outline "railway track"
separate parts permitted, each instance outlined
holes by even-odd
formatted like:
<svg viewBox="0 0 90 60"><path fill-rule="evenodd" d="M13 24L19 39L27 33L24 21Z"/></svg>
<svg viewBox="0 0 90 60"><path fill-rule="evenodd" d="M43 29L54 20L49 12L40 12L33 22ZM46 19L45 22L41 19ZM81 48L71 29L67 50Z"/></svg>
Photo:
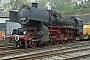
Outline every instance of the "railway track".
<svg viewBox="0 0 90 60"><path fill-rule="evenodd" d="M70 43L70 44L66 44L64 45L65 47L63 47L63 45L60 44L59 45L52 45L47 47L47 46L44 46L44 47L37 47L33 49L32 48L29 48L27 49L27 52L28 50L33 51L33 50L40 50L40 49L49 49L49 48L56 48L57 47L58 48L58 47L61 48L62 46L64 49L65 47L67 47L67 46L74 46L74 45L85 44L85 43L90 43L90 42L77 42L77 43ZM0 49L1 51L0 51L1 54L3 52L4 54L9 54L9 52L8 51L12 52L13 55L14 51L17 52L21 53L22 51L25 51L26 49L13 49L12 46L8 46L8 47L0 47ZM10 50L10 49L12 49ZM11 48L10 47L11 47ZM11 53L10 53L11 54Z"/></svg>
<svg viewBox="0 0 90 60"><path fill-rule="evenodd" d="M14 43L9 43L9 42L5 40L1 40L0 43L0 52L3 51L7 50L16 49L14 47ZM4 41L5 41L5 42L4 43Z"/></svg>
<svg viewBox="0 0 90 60"><path fill-rule="evenodd" d="M24 59L25 58L25 59L31 59L31 58L33 59L35 57L35 59L38 59L40 54L40 58L41 56L46 57L46 56L49 56L49 55L52 56L52 55L56 55L56 53L59 54L60 53L60 54L64 54L69 52L73 52L74 51L74 52L80 51L80 49L79 48L83 48L81 50L90 50L90 47L87 46L90 46L90 42L79 42L80 43L66 44L66 45L62 46L61 45L58 45L58 46L52 46L53 47L35 48L35 49L28 49L26 50L26 49L12 50L12 51L2 52L0 53L0 56L2 59L9 59L10 60L10 59ZM30 58L28 58L28 56L30 57L30 56L35 56ZM38 57L35 57L36 56L38 55ZM44 54L47 54L47 55L44 55ZM73 50L71 50L72 48ZM47 54L48 52L49 54ZM41 55L42 53L43 55ZM14 57L12 58L12 57ZM22 58L22 57L24 57ZM86 48L87 47L87 48ZM84 48L85 48L85 49ZM56 52L55 51L56 51Z"/></svg>
<svg viewBox="0 0 90 60"><path fill-rule="evenodd" d="M12 46L14 43L9 43L9 41L7 40L1 40L0 43L0 47Z"/></svg>
<svg viewBox="0 0 90 60"><path fill-rule="evenodd" d="M0 47L0 52L3 52L9 50L13 50L17 49L12 46L7 46L5 47Z"/></svg>
<svg viewBox="0 0 90 60"><path fill-rule="evenodd" d="M45 57L51 57L51 56L61 55L60 59L62 59L62 60L70 60L70 59L73 59L77 57L81 57L81 56L90 55L90 53L88 53L88 52L90 52L90 48L85 48L85 49L73 49L73 50L64 51L62 52L60 50L47 51L47 52L37 53L37 54L32 54L32 55L25 55L26 56L14 57L14 58L8 58L8 59L4 59L4 60L11 60L12 59L13 60L13 59L16 59L16 60L28 60L29 59L35 60L35 59L45 58ZM77 56L70 56L70 54L72 54L72 53L75 54L75 53L78 53L79 51L85 51L85 52L88 51L87 53L89 54L84 54L84 55L81 55L79 56L77 55ZM89 50L89 51L88 51Z"/></svg>
<svg viewBox="0 0 90 60"><path fill-rule="evenodd" d="M0 43L2 43L4 44L0 44L0 52L4 51L2 52L9 50L13 50L18 49L13 46L14 44L13 43L9 43L5 41L6 42L2 41ZM63 44L68 46L69 45L73 45L74 43L74 45L78 43L79 44L80 43L84 44L83 43L87 42L88 44L88 41L83 42L75 41L73 43L69 43L69 44L67 43ZM61 44L59 44L59 46L64 46ZM51 47L52 46L53 48L53 45L50 46ZM56 46L58 46L57 44ZM4 42L5 43L3 43L3 42ZM44 47L45 47L45 46L44 45ZM47 46L46 45L46 47L47 47ZM41 46L41 48L42 48L42 47ZM49 46L48 46L48 47L49 47Z"/></svg>
<svg viewBox="0 0 90 60"><path fill-rule="evenodd" d="M1 47L12 46L13 46L13 43L7 43L9 42L5 43L1 43L0 46Z"/></svg>
<svg viewBox="0 0 90 60"><path fill-rule="evenodd" d="M2 47L2 44L0 44L0 53L2 51L13 50L17 48L13 48L15 47L10 43L8 46L8 44L4 46L4 43ZM75 41L74 43L76 43ZM72 44L71 42L70 44ZM65 45L67 45L66 43ZM78 43L78 42L77 41L77 43ZM69 45L69 44L68 43L68 45Z"/></svg>

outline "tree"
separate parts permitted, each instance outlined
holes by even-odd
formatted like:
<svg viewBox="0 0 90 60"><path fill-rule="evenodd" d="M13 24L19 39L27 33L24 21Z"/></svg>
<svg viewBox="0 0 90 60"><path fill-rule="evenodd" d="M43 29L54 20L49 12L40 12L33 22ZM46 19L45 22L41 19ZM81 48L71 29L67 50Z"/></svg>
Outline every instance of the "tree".
<svg viewBox="0 0 90 60"><path fill-rule="evenodd" d="M16 10L23 6L23 5L27 5L30 6L30 2L28 2L25 0L10 0L9 7L11 10Z"/></svg>
<svg viewBox="0 0 90 60"><path fill-rule="evenodd" d="M48 0L42 0L38 1L38 8L42 9L46 9L46 7L45 6Z"/></svg>
<svg viewBox="0 0 90 60"><path fill-rule="evenodd" d="M83 2L79 5L75 2L71 3L72 0L35 0L38 4L38 8L43 9L47 9L45 6L48 1L50 2L51 8L51 9L56 11L62 14L66 15L70 15L83 14L90 14L90 0L86 1L83 3ZM27 0L10 0L10 2L6 3L1 6L0 7L4 8L9 11L10 10L16 10L20 9L23 5L26 5L31 6L31 2L27 2ZM2 0L0 0L0 1L1 1Z"/></svg>

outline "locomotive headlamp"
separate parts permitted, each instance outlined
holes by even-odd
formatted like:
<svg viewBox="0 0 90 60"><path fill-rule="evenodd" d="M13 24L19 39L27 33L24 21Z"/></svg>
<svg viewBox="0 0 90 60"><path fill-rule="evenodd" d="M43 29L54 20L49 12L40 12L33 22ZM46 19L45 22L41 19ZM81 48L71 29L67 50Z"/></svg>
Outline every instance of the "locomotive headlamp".
<svg viewBox="0 0 90 60"><path fill-rule="evenodd" d="M27 32L25 31L23 32L24 36Z"/></svg>
<svg viewBox="0 0 90 60"><path fill-rule="evenodd" d="M19 41L19 35L16 35L15 37L15 41Z"/></svg>
<svg viewBox="0 0 90 60"><path fill-rule="evenodd" d="M11 36L13 33L14 32L10 32Z"/></svg>

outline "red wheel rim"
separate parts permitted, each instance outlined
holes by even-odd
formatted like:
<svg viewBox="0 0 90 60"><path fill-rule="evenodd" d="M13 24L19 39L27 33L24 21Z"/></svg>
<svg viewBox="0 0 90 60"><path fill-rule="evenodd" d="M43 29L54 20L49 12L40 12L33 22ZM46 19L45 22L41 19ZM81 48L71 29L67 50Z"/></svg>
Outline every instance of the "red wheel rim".
<svg viewBox="0 0 90 60"><path fill-rule="evenodd" d="M31 49L32 48L36 47L36 42L31 41L30 44Z"/></svg>

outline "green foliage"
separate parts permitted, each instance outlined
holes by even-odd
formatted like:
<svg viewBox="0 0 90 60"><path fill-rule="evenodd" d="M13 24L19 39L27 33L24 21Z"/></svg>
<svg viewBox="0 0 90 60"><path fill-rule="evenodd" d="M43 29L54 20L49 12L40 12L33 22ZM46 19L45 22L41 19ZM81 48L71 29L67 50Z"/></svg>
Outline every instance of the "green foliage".
<svg viewBox="0 0 90 60"><path fill-rule="evenodd" d="M86 1L85 3L81 2L82 3L78 5L76 2L70 2L73 0L41 0L37 1L38 3L38 8L43 9L47 9L45 6L48 1L49 1L51 6L52 10L54 10L62 14L67 15L77 15L86 14L90 14L90 0L87 1L89 2ZM4 8L9 11L10 10L16 10L23 6L24 5L26 5L31 6L31 2L27 2L26 0L10 0L10 2L8 3L6 3L1 6L0 7L0 8ZM2 0L0 0L0 1L1 1Z"/></svg>
<svg viewBox="0 0 90 60"><path fill-rule="evenodd" d="M86 2L83 3L83 2L79 5L74 6L74 10L77 10L78 8L78 12L76 14L79 12L79 16L81 14L90 14L89 12L90 10L90 1L86 1Z"/></svg>
<svg viewBox="0 0 90 60"><path fill-rule="evenodd" d="M30 3L28 2L25 1L27 0L10 0L10 3L9 4L12 10L16 10L23 6L23 5L27 5L30 6Z"/></svg>
<svg viewBox="0 0 90 60"><path fill-rule="evenodd" d="M27 0L10 0L10 2L6 3L1 6L2 8L6 8L4 9L8 11L11 10L16 10L23 6L23 5L27 5L30 6L31 4L32 3L25 1Z"/></svg>
<svg viewBox="0 0 90 60"><path fill-rule="evenodd" d="M45 6L48 0L41 0L39 1L38 2L38 8L43 9L45 9Z"/></svg>

